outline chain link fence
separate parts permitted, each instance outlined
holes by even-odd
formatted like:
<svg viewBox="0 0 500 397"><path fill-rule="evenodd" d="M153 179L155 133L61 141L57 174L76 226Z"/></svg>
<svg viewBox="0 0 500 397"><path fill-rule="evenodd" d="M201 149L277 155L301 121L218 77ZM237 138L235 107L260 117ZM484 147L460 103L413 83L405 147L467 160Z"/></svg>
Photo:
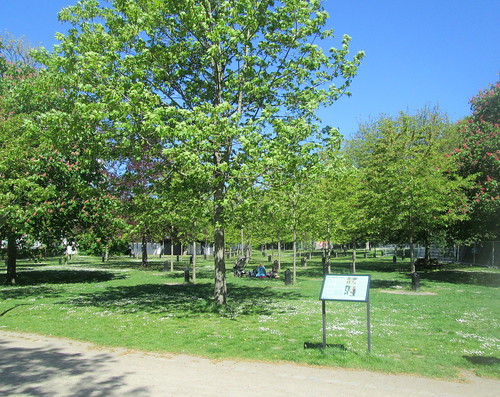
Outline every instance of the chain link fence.
<svg viewBox="0 0 500 397"><path fill-rule="evenodd" d="M463 264L473 266L480 266L497 268L500 267L500 241L487 241L469 245L459 245L451 247L442 247L431 245L430 250L430 257L436 259L441 263L452 263ZM410 258L410 252L409 246L404 247L393 245L387 245L377 249L382 250L384 255L394 255L401 257ZM425 247L421 246L415 246L414 257L419 258L425 257Z"/></svg>

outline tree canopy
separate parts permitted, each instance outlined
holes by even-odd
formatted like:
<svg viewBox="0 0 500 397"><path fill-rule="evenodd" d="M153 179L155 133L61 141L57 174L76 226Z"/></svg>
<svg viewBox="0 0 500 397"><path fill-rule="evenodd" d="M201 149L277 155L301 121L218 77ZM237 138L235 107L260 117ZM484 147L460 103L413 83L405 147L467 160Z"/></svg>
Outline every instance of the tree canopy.
<svg viewBox="0 0 500 397"><path fill-rule="evenodd" d="M362 175L360 202L367 210L366 225L386 240L408 242L411 246L418 240L425 243L435 230L446 227L467 216L466 190L469 185L467 179L458 177L455 164L445 153L446 144L450 129L450 125L445 115L437 109L424 109L413 115L402 112L397 117L383 116L372 122L361 125L357 138L351 141L349 150Z"/></svg>
<svg viewBox="0 0 500 397"><path fill-rule="evenodd" d="M62 109L68 111L72 106L49 73L38 68L27 52L13 58L11 51L18 50L25 51L24 41L14 45L13 37L9 36L7 52L3 53L6 43L1 40L0 74L0 236L7 239L8 261L7 282L13 284L16 279L16 261L18 245L23 241L35 239L48 245L58 244L83 232L88 234L101 228L95 225L104 226L112 215L109 205L113 200L99 188L105 182L102 167L96 159L88 155L90 151L75 139L71 144L66 140L54 140L47 128L45 114Z"/></svg>
<svg viewBox="0 0 500 397"><path fill-rule="evenodd" d="M319 106L329 105L346 92L364 54L360 53L349 59L349 36L343 36L341 47L323 51L325 46L332 45L333 31L325 29L328 17L319 0L246 1L210 0L204 1L186 0L174 1L114 0L110 2L83 0L74 6L63 9L59 15L61 20L73 24L66 35L59 35L60 44L51 58L46 60L47 66L68 76L76 83L73 92L77 107L99 124L102 139L115 150L137 157L141 155L138 150L145 141L158 147L169 163L169 167L189 179L189 175L197 174L199 183L212 194L215 253L215 303L226 303L227 290L225 278L224 231L228 216L227 207L236 196L238 186L253 184L264 171L278 162L288 162L287 148L298 148L303 152L302 144L318 133L316 111ZM314 145L308 144L307 150L315 151Z"/></svg>
<svg viewBox="0 0 500 397"><path fill-rule="evenodd" d="M51 54L43 49L32 53L27 42L5 35L0 42L0 233L12 250L28 236L49 244L80 235L85 245L99 251L124 232L122 221L127 223L125 236L145 242L170 237L171 241L189 243L213 233L215 278L214 303L227 303L225 251L227 241L248 245L274 240L323 240L355 244L369 240L427 244L444 234L460 242L499 237L499 82L489 87L471 100L472 114L454 126L439 109L423 109L415 113L401 112L395 116L384 115L360 125L358 134L341 150L339 133L331 128L321 129L317 109L330 105L347 92L364 54L349 54L350 37L335 40L320 0L184 0L174 1L138 0L83 0L60 11L59 19L72 25ZM14 266L9 261L10 277L14 280Z"/></svg>
<svg viewBox="0 0 500 397"><path fill-rule="evenodd" d="M471 175L474 179L474 186L469 192L469 209L470 217L465 221L460 223L456 230L458 239L462 241L479 241L483 239L498 239L500 227L500 81L479 92L471 101L472 114L459 122L457 126L460 142L448 155L457 161L459 174L463 176Z"/></svg>

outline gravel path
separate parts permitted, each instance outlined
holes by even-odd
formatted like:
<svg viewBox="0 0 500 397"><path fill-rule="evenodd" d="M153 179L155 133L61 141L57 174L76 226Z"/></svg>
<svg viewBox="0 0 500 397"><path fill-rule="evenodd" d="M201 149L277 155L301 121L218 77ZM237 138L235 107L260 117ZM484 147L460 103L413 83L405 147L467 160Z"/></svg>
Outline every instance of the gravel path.
<svg viewBox="0 0 500 397"><path fill-rule="evenodd" d="M448 397L453 396L496 397L500 395L500 381L470 376L467 382L450 382L410 376L390 375L360 371L243 361L216 361L185 355L153 354L122 349L101 348L92 344L31 334L24 334L0 330L0 396L45 396L49 397L66 396L76 397L93 396L119 397L130 396L216 396L220 397L269 396L305 397L314 396L364 396L377 397L406 396L431 396Z"/></svg>

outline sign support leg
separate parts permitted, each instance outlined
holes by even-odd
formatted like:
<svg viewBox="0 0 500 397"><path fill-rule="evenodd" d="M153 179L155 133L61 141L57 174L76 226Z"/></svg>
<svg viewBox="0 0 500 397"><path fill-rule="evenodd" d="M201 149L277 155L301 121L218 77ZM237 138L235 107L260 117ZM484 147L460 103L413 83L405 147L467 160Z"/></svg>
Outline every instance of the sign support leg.
<svg viewBox="0 0 500 397"><path fill-rule="evenodd" d="M323 349L326 349L326 305L324 299L322 302L322 310L323 328Z"/></svg>
<svg viewBox="0 0 500 397"><path fill-rule="evenodd" d="M368 353L371 353L371 333L370 314L370 303L368 299L367 304L367 337Z"/></svg>

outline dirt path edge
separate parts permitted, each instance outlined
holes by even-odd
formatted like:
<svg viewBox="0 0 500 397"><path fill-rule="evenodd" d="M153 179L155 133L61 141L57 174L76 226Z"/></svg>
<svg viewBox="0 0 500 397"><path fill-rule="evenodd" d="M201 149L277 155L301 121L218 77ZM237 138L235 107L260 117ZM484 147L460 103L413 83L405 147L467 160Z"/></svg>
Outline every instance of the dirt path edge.
<svg viewBox="0 0 500 397"><path fill-rule="evenodd" d="M467 382L452 382L405 375L392 375L362 371L246 361L222 360L217 361L186 355L158 354L115 348L105 348L88 343L33 334L13 332L0 329L0 395L17 396L108 396L219 396L245 397L250 396L280 396L295 397L336 395L340 392L344 395L378 397L404 396L436 396L443 397L458 396L496 397L500 388L500 381L480 378L470 375Z"/></svg>

